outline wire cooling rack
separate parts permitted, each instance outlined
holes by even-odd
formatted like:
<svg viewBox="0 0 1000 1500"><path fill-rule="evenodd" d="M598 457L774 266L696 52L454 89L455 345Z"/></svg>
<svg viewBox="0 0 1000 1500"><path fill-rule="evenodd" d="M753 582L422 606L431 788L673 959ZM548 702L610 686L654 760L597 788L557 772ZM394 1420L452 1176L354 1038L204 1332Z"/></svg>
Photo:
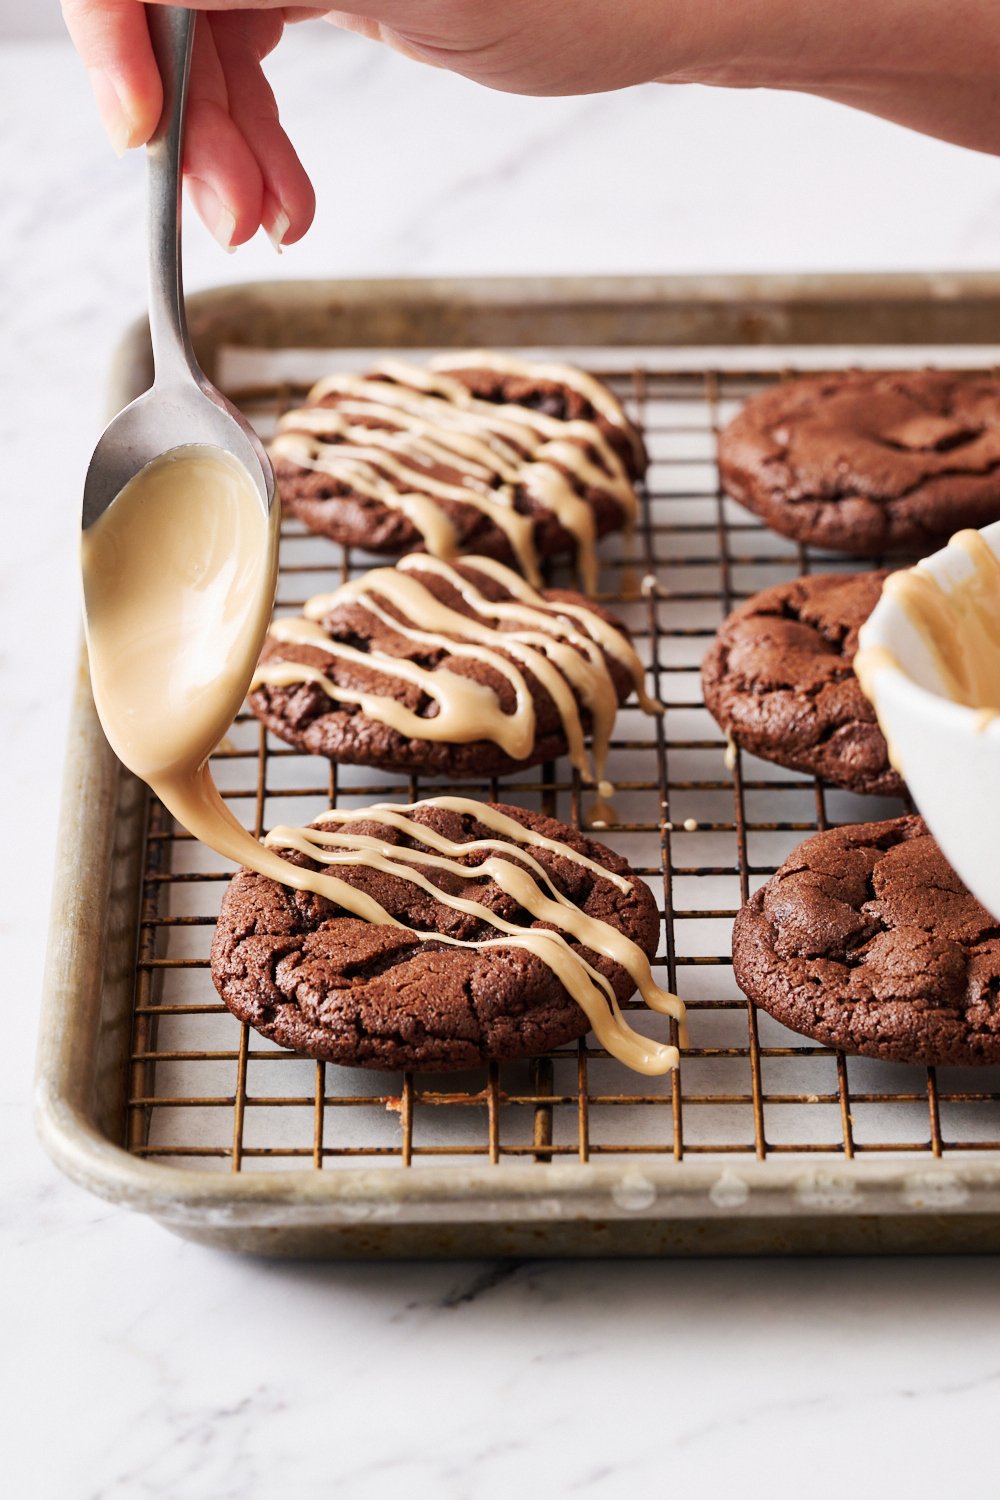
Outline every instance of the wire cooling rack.
<svg viewBox="0 0 1000 1500"><path fill-rule="evenodd" d="M846 1057L793 1034L745 1001L733 981L729 935L737 908L808 834L834 825L897 815L905 806L895 799L860 798L739 752L729 768L725 740L700 700L699 665L718 625L734 604L763 587L808 571L855 569L860 564L786 543L721 494L715 462L716 434L744 398L791 371L635 368L602 372L644 428L652 459L634 563L613 538L602 546L602 599L627 622L666 713L660 721L623 709L609 758L617 818L597 835L623 854L658 897L664 934L654 973L688 1001L691 1043L676 1073L655 1081L631 1073L587 1039L534 1060L440 1075L353 1070L296 1057L243 1026L220 1005L207 966L214 921L230 868L184 833L153 798L147 813L125 1144L134 1154L180 1165L244 1172L298 1166L305 1171L374 1162L418 1171L423 1163L611 1160L708 1156L851 1158L866 1152L932 1156L1000 1149L1000 1069L925 1069ZM328 805L356 807L377 799L411 801L457 786L328 764L285 746L245 712L214 759L214 773L234 813L259 836L276 823L307 822ZM310 596L381 561L311 536L293 521L283 526L278 608L293 612ZM505 800L584 827L592 794L563 760L509 778L459 784L463 794ZM307 387L288 381L230 391L265 436ZM662 1035L668 1022L630 1006L631 1024ZM573 581L556 568L552 582Z"/></svg>

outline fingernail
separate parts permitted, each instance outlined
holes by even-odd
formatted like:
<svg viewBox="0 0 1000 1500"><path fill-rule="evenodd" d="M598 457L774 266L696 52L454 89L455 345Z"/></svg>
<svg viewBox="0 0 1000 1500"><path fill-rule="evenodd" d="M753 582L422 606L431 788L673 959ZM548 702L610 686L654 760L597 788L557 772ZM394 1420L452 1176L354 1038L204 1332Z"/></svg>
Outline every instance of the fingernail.
<svg viewBox="0 0 1000 1500"><path fill-rule="evenodd" d="M97 106L102 122L113 147L119 157L123 156L132 144L135 122L127 110L112 78L105 72L95 69L90 71L90 78Z"/></svg>
<svg viewBox="0 0 1000 1500"><path fill-rule="evenodd" d="M275 198L269 193L265 193L262 212L262 224L278 255L282 253L282 242L290 226L290 218Z"/></svg>
<svg viewBox="0 0 1000 1500"><path fill-rule="evenodd" d="M228 253L235 253L235 247L232 242L236 227L236 218L234 213L219 197L211 186L199 179L189 179L189 190L199 214L222 248Z"/></svg>
<svg viewBox="0 0 1000 1500"><path fill-rule="evenodd" d="M237 226L235 216L225 206L220 206L220 212L218 217L212 225L212 232L223 249L229 254L234 254L236 247L231 243Z"/></svg>

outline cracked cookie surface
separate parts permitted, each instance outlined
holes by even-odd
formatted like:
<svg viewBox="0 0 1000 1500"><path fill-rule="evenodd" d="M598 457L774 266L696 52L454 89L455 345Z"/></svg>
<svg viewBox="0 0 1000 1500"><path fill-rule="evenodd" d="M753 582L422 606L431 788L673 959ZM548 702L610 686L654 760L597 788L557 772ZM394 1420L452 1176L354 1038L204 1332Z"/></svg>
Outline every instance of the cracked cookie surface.
<svg viewBox="0 0 1000 1500"><path fill-rule="evenodd" d="M904 789L902 779L889 763L887 747L874 712L853 671L859 631L878 601L886 570L867 573L811 575L771 587L749 598L724 621L701 667L705 703L719 724L738 746L779 765L818 776L831 783L862 794L901 795Z"/></svg>
<svg viewBox="0 0 1000 1500"><path fill-rule="evenodd" d="M528 756L516 760L488 737L458 743L408 735L378 719L358 703L334 701L317 681L282 684L262 683L248 695L251 709L274 733L300 749L337 761L405 772L464 778L501 775L529 767L567 753L566 727L553 698L522 659L502 648L505 633L512 642L537 638L517 619L493 622L501 636L491 649L520 669L534 708L534 743ZM420 717L434 715L437 707L420 687L391 674L391 661L414 662L432 673L445 672L468 678L495 694L505 715L516 712L515 692L507 678L489 661L450 652L449 639L468 647L457 629L439 642L414 643L413 639L393 630L390 621L413 625L392 603L376 594L382 615L375 615L357 598L333 594L322 624L333 647L341 645L372 660L340 659L321 645L266 640L261 662L299 662L322 673L339 686L374 695L388 695ZM455 614L478 624L481 618L451 580L416 564L407 574ZM517 600L503 583L477 569L472 559L453 567L459 579L474 585L484 599L504 605ZM611 613L568 590L543 590L540 601L557 615L559 604L585 609L613 626L628 641L626 629ZM622 663L604 651L607 671L620 706L632 691L632 679ZM590 714L578 692L574 694L586 732L593 726Z"/></svg>
<svg viewBox="0 0 1000 1500"><path fill-rule="evenodd" d="M829 830L805 840L740 911L732 934L735 979L749 998L789 1028L844 1052L921 1065L1000 1063L1000 925L968 892L919 817L902 818Z"/></svg>
<svg viewBox="0 0 1000 1500"><path fill-rule="evenodd" d="M302 1054L337 1063L387 1069L458 1070L490 1061L532 1056L587 1034L588 1020L546 963L530 951L513 947L462 949L420 941L401 928L373 925L346 914L324 898L298 892L244 869L234 877L225 895L212 948L211 967L216 988L229 1010L267 1037ZM556 887L585 913L617 927L652 957L657 945L659 920L653 896L642 880L632 879L626 890L554 850L533 846L531 852ZM497 937L496 930L475 916L447 906L401 878L369 867L337 867L337 876L371 895L394 917L411 927L472 941ZM628 864L611 850L557 821L511 806L492 804L525 827L564 844L616 874L628 876ZM491 880L462 878L444 871L427 874L452 896L468 897L524 928L543 926ZM439 807L419 805L407 815L457 843L499 836L475 818ZM568 940L611 983L620 1003L631 998L635 986L623 967ZM352 823L352 833L372 836L382 843L413 847L403 833L378 821Z"/></svg>
<svg viewBox="0 0 1000 1500"><path fill-rule="evenodd" d="M270 451L284 508L312 530L342 545L393 556L436 547L422 519L432 502L452 543L448 555L475 553L519 565L510 532L474 498L501 502L529 529L528 549L538 560L577 551L581 527L596 539L626 527L635 498L632 484L646 473L647 459L642 436L621 411L619 423L607 420L580 389L535 373L517 374L458 363L439 372L475 402L483 422L456 426L466 415L445 393L419 386L421 371L390 363L366 377L318 382L303 406L286 414ZM557 430L536 450L539 434L517 424L517 408L546 417ZM573 504L551 503L552 477L566 480L570 494L589 514L588 520L572 514ZM537 487L530 482L542 458L549 466L548 484ZM392 404L402 398L419 402L417 416ZM572 446L588 460L584 469L574 473ZM490 432L490 410L505 414L498 431ZM604 457L585 436L588 425L593 438L611 449ZM620 486L626 489L629 505L623 506ZM507 460L494 470L498 454Z"/></svg>
<svg viewBox="0 0 1000 1500"><path fill-rule="evenodd" d="M802 378L782 383L751 399L719 435L719 470L726 493L760 517L775 531L805 543L866 557L898 552L924 555L962 527L980 527L1000 518L1000 380L932 371L856 372Z"/></svg>

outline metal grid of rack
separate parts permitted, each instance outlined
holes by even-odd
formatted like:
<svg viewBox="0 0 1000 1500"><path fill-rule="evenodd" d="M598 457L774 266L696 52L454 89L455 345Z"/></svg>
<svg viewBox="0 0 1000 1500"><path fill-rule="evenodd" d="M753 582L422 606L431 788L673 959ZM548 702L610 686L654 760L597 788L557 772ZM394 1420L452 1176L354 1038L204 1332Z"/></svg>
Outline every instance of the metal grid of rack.
<svg viewBox="0 0 1000 1500"><path fill-rule="evenodd" d="M720 492L714 457L717 428L775 371L664 371L638 363L631 372L603 372L645 429L651 457L635 568L614 538L603 544L602 597L627 623L667 713L655 722L628 708L620 713L609 764L617 818L599 833L655 891L663 916L663 941L654 972L689 1003L691 1043L677 1072L661 1080L640 1079L586 1040L543 1057L457 1075L395 1074L346 1069L295 1057L242 1026L218 1001L207 966L215 914L230 869L178 828L153 798L147 812L125 1144L135 1154L174 1164L237 1171L378 1164L419 1170L421 1163L673 1159L695 1156L850 1158L863 1153L948 1154L1000 1149L1000 1069L922 1069L851 1058L798 1037L746 1002L731 977L730 929L737 907L811 831L902 812L899 801L856 797L738 752L730 770L724 738L700 701L699 662L725 613L754 591L800 573L860 565L796 546L768 531ZM235 815L259 835L278 822L307 822L328 804L356 807L376 799L414 800L446 789L432 781L327 764L288 748L244 713L212 764ZM338 549L289 522L283 530L278 610L295 610L311 595L380 561ZM462 793L517 803L584 827L592 794L563 760L497 781L462 783ZM231 392L265 435L305 388L286 383ZM629 1020L661 1034L667 1023L635 1004Z"/></svg>

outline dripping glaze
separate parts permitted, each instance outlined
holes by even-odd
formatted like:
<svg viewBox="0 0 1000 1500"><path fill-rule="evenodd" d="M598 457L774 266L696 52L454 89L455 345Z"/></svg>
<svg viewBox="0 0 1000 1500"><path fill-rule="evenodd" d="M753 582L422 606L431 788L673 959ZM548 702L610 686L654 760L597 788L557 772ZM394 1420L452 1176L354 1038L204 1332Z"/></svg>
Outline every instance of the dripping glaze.
<svg viewBox="0 0 1000 1500"><path fill-rule="evenodd" d="M360 866L386 873L420 888L441 904L476 917L500 934L494 938L463 940L432 930L410 928L353 887L328 875L315 875L311 888L357 914L359 897L367 920L405 930L419 941L481 951L506 946L521 948L543 960L583 1011L602 1047L638 1073L657 1076L678 1066L679 1049L643 1036L628 1026L610 982L580 955L568 938L624 967L649 1009L676 1020L682 1047L687 1045L684 1002L656 984L645 952L615 926L587 914L558 890L529 849L544 848L627 891L633 880L614 873L564 843L529 830L497 808L465 798L446 796L406 805L381 804L356 811L331 810L317 819L318 827L276 827L266 838L267 849L294 850L328 869ZM492 881L545 927L527 928L508 921L482 904L440 888L428 879L425 870ZM502 838L454 842L406 815L422 808L442 808L476 820ZM401 833L420 847L415 849L349 831L353 822L377 823ZM470 867L460 862L469 855L483 855L480 863Z"/></svg>
<svg viewBox="0 0 1000 1500"><path fill-rule="evenodd" d="M534 953L549 966L586 1014L602 1046L640 1073L660 1074L677 1065L677 1049L642 1037L628 1026L609 983L581 957L567 937L623 964L650 1008L683 1022L683 1004L655 984L646 955L617 929L588 916L556 890L529 851L531 845L547 847L621 886L623 880L557 841L532 833L491 808L459 798L439 798L439 805L474 816L506 840L454 846L406 818L412 807L375 809L356 814L328 813L321 829L274 830L263 846L244 829L226 806L209 772L208 757L234 717L246 692L270 616L276 580L278 505L266 516L248 475L226 453L191 447L158 458L132 480L82 539L87 635L95 700L109 740L125 764L145 781L184 827L218 853L284 885L323 896L348 913L375 924L401 925L376 900L329 872L339 864L366 864L427 888L430 883L419 867L450 870L471 851L485 856L476 874L494 880L546 926L540 930L515 927L472 902L464 906L497 930L497 936L465 947L517 946ZM356 816L400 826L423 850L409 851L332 831L326 825L347 825ZM279 848L305 851L324 869L306 870L281 857ZM417 941L458 942L437 933L414 932ZM436 898L454 906L459 900L431 887Z"/></svg>
<svg viewBox="0 0 1000 1500"><path fill-rule="evenodd" d="M507 356L480 351L437 358L426 369L390 359L379 364L371 375L332 375L315 384L304 407L285 413L271 455L326 474L407 517L433 556L452 561L459 554L455 531L441 502L460 502L481 511L505 536L522 572L536 588L542 582L532 519L517 512L514 501L519 488L557 519L575 540L580 573L586 593L596 592L598 572L594 512L581 493L589 487L607 494L617 504L629 539L636 525L638 501L622 460L594 420L562 420L526 406L480 400L450 371L482 369L555 381L576 390L607 423L626 434L639 466L643 457L641 442L614 396L586 373L562 364L536 365ZM428 471L436 468L453 477L443 479ZM337 404L320 404L334 396Z"/></svg>
<svg viewBox="0 0 1000 1500"><path fill-rule="evenodd" d="M410 555L393 568L375 569L332 592L308 600L302 617L276 620L268 632L280 650L256 669L250 687L315 682L331 701L357 703L368 718L387 724L408 738L459 744L488 738L514 759L526 759L536 740L535 703L520 668L527 668L552 699L560 719L574 767L607 796L614 789L603 779L619 701L607 657L626 668L641 708L648 714L662 713L662 706L646 692L643 665L624 634L589 608L560 601L548 601L511 570L488 558L464 557L463 566L500 584L509 596L500 602L487 598L473 580L440 559ZM488 664L509 684L516 704L512 714L503 710L497 692L472 678L442 668L430 669L376 648L363 651L337 642L321 624L338 606L354 601L399 636L418 645ZM280 643L315 645L336 661L354 662L391 679L415 685L439 708L435 716L418 715L392 696L340 686L320 667L281 658ZM438 576L458 594L471 613L462 613L444 603L415 575ZM593 725L593 766L585 750L581 704L589 711Z"/></svg>

